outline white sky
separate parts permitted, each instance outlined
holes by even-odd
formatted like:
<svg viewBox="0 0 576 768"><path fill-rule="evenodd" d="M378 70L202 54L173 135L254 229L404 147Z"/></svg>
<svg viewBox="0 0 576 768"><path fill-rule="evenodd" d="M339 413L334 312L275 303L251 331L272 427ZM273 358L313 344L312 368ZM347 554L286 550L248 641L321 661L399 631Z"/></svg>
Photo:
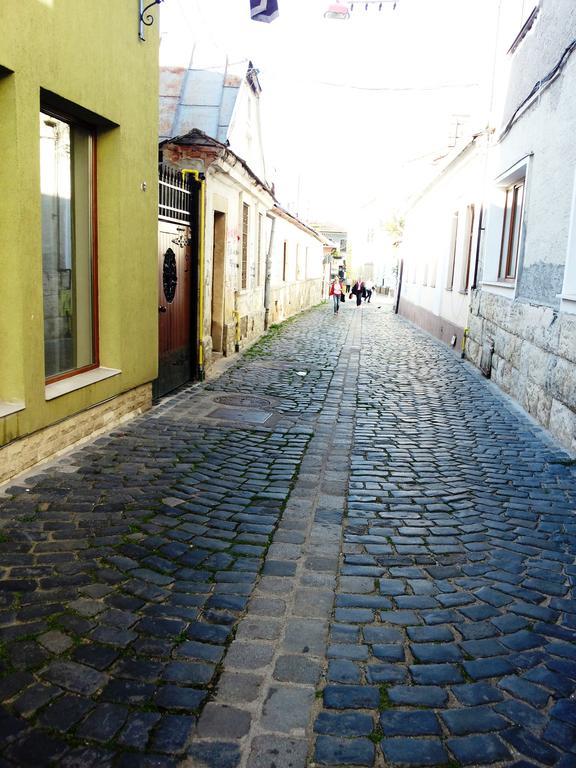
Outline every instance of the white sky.
<svg viewBox="0 0 576 768"><path fill-rule="evenodd" d="M486 124L499 0L399 0L395 11L386 1L381 12L358 3L349 21L323 19L329 0L279 0L280 17L269 25L249 20L249 0L166 0L161 7L161 64L187 66L194 43L213 62L215 48L227 53L232 62L250 58L259 70L263 92L261 97L268 180L275 181L279 200L309 220L322 219L347 224L359 206L378 196L386 207L394 208L418 181L431 159L447 150L454 114L474 115L473 128ZM501 0L515 15L526 0Z"/></svg>

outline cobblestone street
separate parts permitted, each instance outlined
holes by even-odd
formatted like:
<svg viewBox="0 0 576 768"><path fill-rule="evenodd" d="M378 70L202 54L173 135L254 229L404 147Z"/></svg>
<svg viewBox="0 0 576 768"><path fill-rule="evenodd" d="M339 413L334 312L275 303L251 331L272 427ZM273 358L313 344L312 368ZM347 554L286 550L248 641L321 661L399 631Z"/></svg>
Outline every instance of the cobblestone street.
<svg viewBox="0 0 576 768"><path fill-rule="evenodd" d="M274 329L220 377L165 399L150 412L89 443L7 490L0 504L0 767L128 768L304 768L308 766L497 766L574 768L576 764L576 470L565 453L454 353L375 302L357 309L347 301L336 318L327 303Z"/></svg>

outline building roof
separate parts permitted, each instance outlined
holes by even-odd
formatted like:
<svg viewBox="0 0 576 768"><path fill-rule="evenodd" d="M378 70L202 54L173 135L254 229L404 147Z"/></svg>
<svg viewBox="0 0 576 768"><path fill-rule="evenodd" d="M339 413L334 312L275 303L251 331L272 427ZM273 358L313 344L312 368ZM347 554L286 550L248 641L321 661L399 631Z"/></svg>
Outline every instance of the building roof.
<svg viewBox="0 0 576 768"><path fill-rule="evenodd" d="M430 169L431 173L430 177L409 198L405 206L405 210L407 211L414 207L426 194L429 190L433 188L445 175L458 166L461 161L474 149L479 147L481 140L485 140L490 131L486 129L472 134L462 139L447 155L440 157Z"/></svg>
<svg viewBox="0 0 576 768"><path fill-rule="evenodd" d="M212 68L197 68L191 63L188 68L178 67L160 67L160 128L159 132L160 140L185 134L193 128L198 128L210 137L226 143L234 109L241 85L244 80L257 97L261 91L256 70L251 62L236 64L231 64L226 57L222 63Z"/></svg>
<svg viewBox="0 0 576 768"><path fill-rule="evenodd" d="M273 208L272 213L288 221L315 238L324 245L332 245L336 247L335 245L312 227L302 222L299 218L282 207L277 202Z"/></svg>
<svg viewBox="0 0 576 768"><path fill-rule="evenodd" d="M204 147L216 149L220 151L222 157L233 164L240 164L245 171L253 180L258 185L275 199L273 189L255 173L252 170L246 161L233 152L227 144L213 138L198 128L195 128L182 135L171 138L167 138L160 142L160 148L169 144L174 144L178 146L185 146Z"/></svg>

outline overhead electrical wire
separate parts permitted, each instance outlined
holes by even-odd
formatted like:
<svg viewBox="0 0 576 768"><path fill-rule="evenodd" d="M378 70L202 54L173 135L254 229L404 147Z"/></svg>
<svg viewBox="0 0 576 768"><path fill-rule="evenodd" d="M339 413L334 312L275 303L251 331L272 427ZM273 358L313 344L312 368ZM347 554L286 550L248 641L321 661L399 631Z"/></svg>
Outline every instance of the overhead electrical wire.
<svg viewBox="0 0 576 768"><path fill-rule="evenodd" d="M445 89L454 89L479 87L480 83L474 83L452 84L448 83L431 86L414 86L398 87L376 86L375 87L354 85L343 83L336 83L325 81L307 81L313 84L329 86L330 87L343 88L353 90L376 92L414 92L435 91Z"/></svg>

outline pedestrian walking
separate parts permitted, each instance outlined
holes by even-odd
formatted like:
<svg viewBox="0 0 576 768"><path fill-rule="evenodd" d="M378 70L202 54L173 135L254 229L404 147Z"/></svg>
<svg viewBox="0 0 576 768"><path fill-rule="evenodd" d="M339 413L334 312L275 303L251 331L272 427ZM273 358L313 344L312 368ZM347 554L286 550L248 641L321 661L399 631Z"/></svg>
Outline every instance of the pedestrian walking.
<svg viewBox="0 0 576 768"><path fill-rule="evenodd" d="M339 310L339 306L342 298L343 292L343 288L339 278L335 277L332 283L330 288L329 295L333 297L334 311L335 315Z"/></svg>
<svg viewBox="0 0 576 768"><path fill-rule="evenodd" d="M356 298L356 305L359 306L361 305L363 289L363 283L361 279L357 279L353 285L351 290L350 297L351 300L354 295Z"/></svg>
<svg viewBox="0 0 576 768"><path fill-rule="evenodd" d="M373 289L373 283L371 280L367 280L364 285L365 291L365 299L366 303L370 303L371 298Z"/></svg>

